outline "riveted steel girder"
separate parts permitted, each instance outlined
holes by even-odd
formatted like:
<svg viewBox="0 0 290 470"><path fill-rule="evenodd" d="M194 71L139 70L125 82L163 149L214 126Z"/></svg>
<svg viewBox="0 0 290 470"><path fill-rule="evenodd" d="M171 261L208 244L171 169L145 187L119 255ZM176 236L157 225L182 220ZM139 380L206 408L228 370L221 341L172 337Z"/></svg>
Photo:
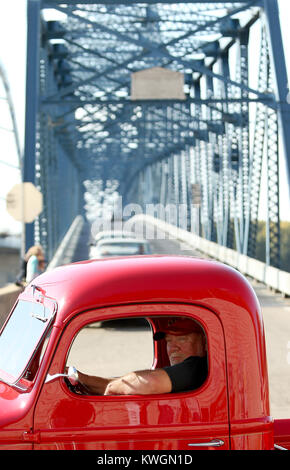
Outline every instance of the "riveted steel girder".
<svg viewBox="0 0 290 470"><path fill-rule="evenodd" d="M46 194L47 214L56 212L61 184L57 182L52 193L43 175L61 171L68 184L78 188L77 193L82 198L83 181L117 180L124 201L146 204L137 182L150 181L160 189L160 198L163 202L175 200L176 204L187 201L189 218L195 218L194 226L200 235L244 253L250 253L249 235L252 223L256 223L259 203L259 182L261 166L253 153L256 140L253 115L260 124L264 110L272 117L267 122L272 141L277 132L275 116L280 118L288 163L290 148L286 131L289 114L285 91L286 72L278 18L276 0L218 1L146 1L142 3L112 0L27 0L31 13L29 19L32 34L28 47L33 60L27 75L37 79L37 86L28 91L28 113L33 114L30 128L37 141L27 138L26 144L27 177L34 180L33 165L39 165L39 180ZM132 74L157 67L182 74L184 99L161 98L132 99ZM257 79L259 70L258 56L266 48L268 52L266 75L273 75L275 81ZM82 201L74 199L73 208L67 195L66 212L71 216L79 211ZM192 210L193 189L199 187L200 200ZM274 168L278 150L268 158ZM276 225L279 221L277 201L274 209ZM257 60L251 62L249 51L253 51ZM54 218L56 227L61 223L59 214ZM156 187L152 194L152 201L158 199ZM275 49L279 56L279 61L270 52ZM261 145L266 147L266 131ZM279 181L272 179L278 191ZM66 223L57 230L62 233ZM151 197L148 190L146 200ZM258 156L263 159L263 151Z"/></svg>

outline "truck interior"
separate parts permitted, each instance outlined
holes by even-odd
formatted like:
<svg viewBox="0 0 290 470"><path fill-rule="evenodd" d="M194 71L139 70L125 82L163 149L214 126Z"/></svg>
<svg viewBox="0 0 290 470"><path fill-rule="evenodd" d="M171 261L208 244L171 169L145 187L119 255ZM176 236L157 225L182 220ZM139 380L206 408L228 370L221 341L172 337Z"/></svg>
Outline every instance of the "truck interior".
<svg viewBox="0 0 290 470"><path fill-rule="evenodd" d="M166 347L166 340L154 341L153 336L155 332L161 329L165 319L176 317L161 317L155 316L147 317L124 318L99 322L87 325L85 329L80 330L74 339L70 349L66 363L67 367L72 364L79 370L87 374L103 377L119 377L131 371L138 370L161 368L170 365ZM81 340L81 335L86 335L86 342ZM142 341L142 351L140 351L140 341Z"/></svg>

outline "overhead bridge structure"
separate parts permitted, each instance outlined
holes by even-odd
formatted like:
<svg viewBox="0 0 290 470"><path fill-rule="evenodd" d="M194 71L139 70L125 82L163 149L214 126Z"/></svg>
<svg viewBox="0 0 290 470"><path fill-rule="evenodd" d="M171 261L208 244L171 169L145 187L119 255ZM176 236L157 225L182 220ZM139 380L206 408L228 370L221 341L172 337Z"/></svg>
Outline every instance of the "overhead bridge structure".
<svg viewBox="0 0 290 470"><path fill-rule="evenodd" d="M267 263L279 268L280 258L279 175L279 159L282 152L286 161L286 172L290 175L290 106L287 101L289 90L276 0L214 1L145 1L140 3L129 0L28 0L28 44L26 122L23 180L33 182L43 193L44 209L34 224L26 224L26 244L41 243L51 258L76 216L86 213L87 195L98 188L103 191L111 185L115 185L125 207L155 208L157 217L161 218L178 208L177 224L201 237L255 259L258 216L262 197L267 215Z"/></svg>

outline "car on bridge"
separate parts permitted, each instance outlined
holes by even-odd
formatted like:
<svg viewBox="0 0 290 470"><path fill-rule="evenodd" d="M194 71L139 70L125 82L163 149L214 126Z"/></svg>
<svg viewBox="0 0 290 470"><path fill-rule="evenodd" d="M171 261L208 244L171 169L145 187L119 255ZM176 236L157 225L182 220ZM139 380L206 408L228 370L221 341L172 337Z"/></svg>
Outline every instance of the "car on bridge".
<svg viewBox="0 0 290 470"><path fill-rule="evenodd" d="M270 413L266 351L263 321L257 297L249 283L239 272L221 263L184 256L133 256L76 263L63 266L42 274L32 281L19 296L0 333L0 449L21 449L166 450L227 449L261 449L290 448L290 420L274 420ZM169 366L169 358L164 338L155 339L164 322L171 324L185 317L187 322L194 322L203 333L206 347L207 374L197 388L179 392L147 394L98 395L83 388L73 367L81 354L79 344L83 344L82 367L87 363L86 373L123 374L123 368L133 364L138 368L149 367L151 371ZM125 335L120 343L116 333L122 327ZM99 322L109 322L110 329L98 328ZM135 322L130 335L127 322ZM84 341L80 342L80 335L84 335ZM142 331L137 330L138 321ZM117 358L110 364L112 356Z"/></svg>
<svg viewBox="0 0 290 470"><path fill-rule="evenodd" d="M145 255L152 254L150 244L147 240L134 238L117 238L105 238L99 241L95 246L91 247L89 255L90 260L91 259L105 258L109 257L122 256Z"/></svg>
<svg viewBox="0 0 290 470"><path fill-rule="evenodd" d="M101 231L97 233L92 244L96 244L100 241L106 238L135 238L135 234L132 232L125 231L121 230L110 230L106 231Z"/></svg>

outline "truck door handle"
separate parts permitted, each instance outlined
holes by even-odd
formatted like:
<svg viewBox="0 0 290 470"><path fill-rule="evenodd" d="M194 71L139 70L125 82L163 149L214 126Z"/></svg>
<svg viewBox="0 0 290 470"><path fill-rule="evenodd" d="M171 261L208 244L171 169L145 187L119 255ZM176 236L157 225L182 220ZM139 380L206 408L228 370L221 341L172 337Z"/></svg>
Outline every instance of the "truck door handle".
<svg viewBox="0 0 290 470"><path fill-rule="evenodd" d="M208 446L215 447L219 447L224 445L224 441L220 439L213 439L212 441L208 442L193 443L189 443L188 446L193 447L210 447Z"/></svg>

